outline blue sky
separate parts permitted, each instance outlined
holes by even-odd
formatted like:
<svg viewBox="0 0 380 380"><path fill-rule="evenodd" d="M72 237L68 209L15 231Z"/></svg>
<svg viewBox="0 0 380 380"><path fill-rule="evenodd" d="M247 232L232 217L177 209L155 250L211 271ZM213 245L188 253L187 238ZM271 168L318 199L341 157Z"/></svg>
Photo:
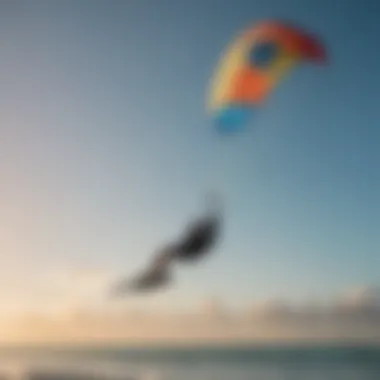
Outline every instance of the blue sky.
<svg viewBox="0 0 380 380"><path fill-rule="evenodd" d="M152 250L181 231L188 218L201 211L204 194L211 184L210 170L222 173L221 185L227 200L227 223L223 247L201 265L178 270L176 288L153 299L179 306L207 295L217 295L231 302L239 303L262 297L282 296L295 299L316 295L323 298L354 284L378 284L379 252L380 137L379 94L380 83L378 47L380 3L375 0L284 0L186 1L182 0L80 1L36 1L4 1L0 6L0 74L2 81L0 92L0 168L2 172L0 228L4 231L0 245L2 254L1 281L8 289L31 290L43 271L69 267L93 267L128 274L145 264ZM213 130L204 107L208 81L223 48L239 30L263 18L286 18L305 26L322 37L329 51L330 63L327 67L302 66L279 86L249 130L233 139L221 141Z"/></svg>

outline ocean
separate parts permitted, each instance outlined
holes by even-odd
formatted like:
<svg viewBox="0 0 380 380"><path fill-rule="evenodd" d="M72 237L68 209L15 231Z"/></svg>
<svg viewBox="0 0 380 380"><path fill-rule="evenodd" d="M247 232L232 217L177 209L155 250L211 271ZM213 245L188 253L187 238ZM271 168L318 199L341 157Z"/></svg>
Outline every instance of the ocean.
<svg viewBox="0 0 380 380"><path fill-rule="evenodd" d="M55 347L0 348L0 380L20 379L27 380L149 380L380 380L380 348L366 346L334 347L255 347L233 348L161 348L93 347L59 348Z"/></svg>

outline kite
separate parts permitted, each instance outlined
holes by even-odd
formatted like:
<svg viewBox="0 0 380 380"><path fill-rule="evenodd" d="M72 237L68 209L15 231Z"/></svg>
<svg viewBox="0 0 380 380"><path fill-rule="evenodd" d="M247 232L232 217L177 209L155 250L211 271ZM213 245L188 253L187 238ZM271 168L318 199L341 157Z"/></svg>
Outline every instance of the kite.
<svg viewBox="0 0 380 380"><path fill-rule="evenodd" d="M291 71L297 64L305 62L326 63L326 53L323 45L316 37L293 25L279 21L264 21L245 30L235 39L222 56L211 81L207 102L207 107L218 131L224 134L234 133L242 129L251 119L253 115L262 105L283 77Z"/></svg>

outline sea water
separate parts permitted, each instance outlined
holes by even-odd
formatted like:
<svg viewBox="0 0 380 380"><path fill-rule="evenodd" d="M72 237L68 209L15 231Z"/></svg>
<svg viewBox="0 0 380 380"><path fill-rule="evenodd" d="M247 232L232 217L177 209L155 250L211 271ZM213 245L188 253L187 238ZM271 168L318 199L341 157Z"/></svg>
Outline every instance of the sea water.
<svg viewBox="0 0 380 380"><path fill-rule="evenodd" d="M124 347L62 348L53 347L47 348L4 348L0 350L0 379L53 380L116 380L120 379L153 380L380 380L380 347L350 346L352 347L294 347L194 348L128 348Z"/></svg>

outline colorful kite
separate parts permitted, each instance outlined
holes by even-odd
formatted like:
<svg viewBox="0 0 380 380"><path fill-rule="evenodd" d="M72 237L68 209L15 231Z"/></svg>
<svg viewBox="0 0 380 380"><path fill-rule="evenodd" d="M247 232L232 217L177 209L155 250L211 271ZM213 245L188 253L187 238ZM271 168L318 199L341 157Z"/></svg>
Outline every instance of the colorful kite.
<svg viewBox="0 0 380 380"><path fill-rule="evenodd" d="M301 29L279 21L268 21L259 24L246 30L232 43L223 56L215 72L211 86L208 102L208 107L219 131L226 133L234 132L242 128L251 118L254 111L261 106L272 90L283 76L289 72L296 64L307 61L323 64L326 60L326 54L323 46L318 40Z"/></svg>

